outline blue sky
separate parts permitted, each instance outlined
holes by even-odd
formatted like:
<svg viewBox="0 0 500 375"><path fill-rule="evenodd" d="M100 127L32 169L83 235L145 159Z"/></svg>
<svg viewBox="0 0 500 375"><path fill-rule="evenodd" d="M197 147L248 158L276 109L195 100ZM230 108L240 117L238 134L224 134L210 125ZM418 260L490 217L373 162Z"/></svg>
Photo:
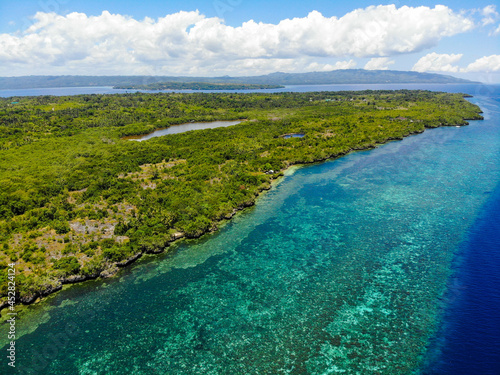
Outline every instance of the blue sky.
<svg viewBox="0 0 500 375"><path fill-rule="evenodd" d="M96 0L29 0L10 2L0 0L0 76L43 74L124 74L217 76L222 75L259 75L275 71L298 72L354 68L408 70L435 72L494 83L500 82L500 9L494 1L404 1L378 2L359 0L344 2L325 1L217 0L206 1L188 0L178 1Z"/></svg>

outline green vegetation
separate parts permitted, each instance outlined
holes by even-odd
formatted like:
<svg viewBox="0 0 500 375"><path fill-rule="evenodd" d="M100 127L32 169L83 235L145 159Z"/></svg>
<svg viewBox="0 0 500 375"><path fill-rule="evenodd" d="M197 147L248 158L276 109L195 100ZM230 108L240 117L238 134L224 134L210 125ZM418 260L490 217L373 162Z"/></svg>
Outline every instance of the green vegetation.
<svg viewBox="0 0 500 375"><path fill-rule="evenodd" d="M282 88L285 86L278 85L256 84L223 83L199 82L158 82L160 83L144 84L119 85L112 87L115 89L130 89L153 90L245 90L268 89Z"/></svg>
<svg viewBox="0 0 500 375"><path fill-rule="evenodd" d="M61 283L108 275L142 254L162 251L172 240L182 237L196 237L216 228L218 221L230 217L239 209L253 204L259 192L270 187L271 181L290 165L317 161L341 155L353 150L373 147L390 139L397 139L433 126L466 124L466 119L480 119L480 109L456 94L401 90L397 91L327 92L264 94L208 94L204 93L182 94L167 93L147 94L17 97L0 100L0 271L0 295L5 296L7 287L5 265L17 262L17 284L21 301L28 302L59 288ZM135 142L121 139L124 135L141 134L174 124L193 121L232 120L244 118L248 120L232 127L194 131ZM303 133L305 137L285 139L283 134Z"/></svg>

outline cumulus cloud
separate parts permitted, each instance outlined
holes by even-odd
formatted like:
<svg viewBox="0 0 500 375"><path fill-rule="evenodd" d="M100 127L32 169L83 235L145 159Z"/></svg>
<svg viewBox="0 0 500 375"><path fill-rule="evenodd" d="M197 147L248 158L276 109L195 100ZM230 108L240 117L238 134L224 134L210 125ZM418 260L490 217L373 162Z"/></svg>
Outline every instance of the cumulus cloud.
<svg viewBox="0 0 500 375"><path fill-rule="evenodd" d="M419 59L417 63L413 66L412 70L419 72L459 72L459 67L453 64L457 63L461 59L463 55L461 54L438 54L433 52Z"/></svg>
<svg viewBox="0 0 500 375"><path fill-rule="evenodd" d="M494 23L497 18L499 17L499 13L496 10L496 6L494 5L489 5L482 9L481 13L483 17L481 21L482 25L485 26Z"/></svg>
<svg viewBox="0 0 500 375"><path fill-rule="evenodd" d="M500 55L495 55L485 56L474 61L464 68L454 65L462 58L463 54L443 54L431 53L419 59L412 69L412 70L420 72L444 72L461 73L480 72L487 73L500 71Z"/></svg>
<svg viewBox="0 0 500 375"><path fill-rule="evenodd" d="M332 66L331 67L332 70L351 69L355 67L357 64L353 59L346 61L338 61Z"/></svg>
<svg viewBox="0 0 500 375"><path fill-rule="evenodd" d="M490 56L485 56L476 60L476 61L470 64L464 69L460 70L463 72L500 72L500 55L492 55Z"/></svg>
<svg viewBox="0 0 500 375"><path fill-rule="evenodd" d="M373 58L365 64L364 69L369 70L387 70L390 64L391 65L395 63L395 62L386 57L382 57L380 58Z"/></svg>
<svg viewBox="0 0 500 375"><path fill-rule="evenodd" d="M350 60L342 61L338 61L334 64L320 64L316 62L309 64L305 70L308 71L330 71L334 70L351 69L355 67L356 67L357 63L352 59Z"/></svg>
<svg viewBox="0 0 500 375"><path fill-rule="evenodd" d="M228 26L218 17L206 17L198 12L178 12L155 20L148 18L141 20L105 11L100 16L88 16L82 13L73 13L63 16L53 13L40 12L35 15L33 25L23 32L16 34L0 34L0 74L10 74L13 70L32 69L27 74L33 74L56 67L57 73L83 74L92 71L96 74L177 74L213 74L222 71L237 73L259 66L295 66L291 60L301 61L303 69L315 59L327 57L383 57L420 51L435 45L443 38L471 30L475 23L465 16L454 12L446 6L438 5L433 8L386 5L354 10L340 18L335 17L327 18L315 10L302 18L285 19L277 24L258 23L251 20L238 27ZM353 66L350 61L346 66Z"/></svg>

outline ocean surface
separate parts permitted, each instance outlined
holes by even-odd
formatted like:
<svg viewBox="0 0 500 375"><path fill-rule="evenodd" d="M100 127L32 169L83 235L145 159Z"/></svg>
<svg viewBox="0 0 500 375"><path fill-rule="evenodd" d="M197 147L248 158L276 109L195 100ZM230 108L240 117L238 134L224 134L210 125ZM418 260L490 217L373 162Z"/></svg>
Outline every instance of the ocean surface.
<svg viewBox="0 0 500 375"><path fill-rule="evenodd" d="M487 94L494 85L458 84L328 84L326 85L291 85L278 89L235 90L136 90L114 89L110 86L82 87L39 88L33 89L18 89L0 90L0 97L13 97L47 95L61 96L70 95L95 94L119 94L139 92L150 93L168 92L189 93L195 93L199 92L210 93L218 93L222 92L239 93L266 92L266 93L281 92L338 91L381 90L416 89L451 92L461 92L465 89L468 91L478 92Z"/></svg>
<svg viewBox="0 0 500 375"><path fill-rule="evenodd" d="M16 372L32 374L412 374L499 374L500 362L500 86L472 85L336 85L346 89L414 88L469 93L484 111L485 121L471 121L469 126L440 128L327 162L291 169L271 190L260 197L255 206L237 215L216 233L174 245L167 254L142 258L138 263L121 271L117 278L74 285L40 303L24 309L17 320ZM0 329L0 341L5 344L6 325ZM332 85L316 87L317 90L333 90Z"/></svg>

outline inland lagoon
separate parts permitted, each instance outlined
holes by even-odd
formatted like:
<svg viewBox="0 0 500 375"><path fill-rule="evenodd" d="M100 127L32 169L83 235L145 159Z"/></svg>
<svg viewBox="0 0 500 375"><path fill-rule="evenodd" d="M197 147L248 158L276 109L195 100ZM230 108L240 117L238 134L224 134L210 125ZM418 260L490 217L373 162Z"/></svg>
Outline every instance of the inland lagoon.
<svg viewBox="0 0 500 375"><path fill-rule="evenodd" d="M468 323L474 323L476 314L462 305L453 311L455 301L469 301L461 288L453 288L453 280L465 280L471 256L498 261L481 251L498 252L498 232L490 231L489 247L470 247L485 212L490 212L500 193L500 114L499 87L491 86L486 91L470 92L476 98L470 99L484 110L485 121L471 121L470 126L438 128L366 151L356 152L336 160L292 169L249 209L244 210L214 234L175 244L167 254L143 258L135 266L122 270L116 278L74 285L21 312L17 323L16 372L23 374L357 374L462 373L445 366L464 356L460 342L474 326L456 322L461 312L468 311ZM473 350L482 351L489 364L475 368L472 358L467 373L491 374L498 361L498 331L483 328ZM499 313L490 307L498 303L498 293L492 295L489 306L478 304L488 312L480 316L490 323ZM464 329L458 336L449 335L448 326ZM498 280L498 267L488 273Z"/></svg>
<svg viewBox="0 0 500 375"><path fill-rule="evenodd" d="M181 124L177 125L173 125L169 127L164 129L160 129L148 134L142 135L131 136L123 137L123 139L133 140L138 141L144 141L152 138L159 137L171 134L177 134L189 131L196 130L209 129L221 127L225 127L235 125L240 123L244 120L238 120L234 121L223 121L201 122L194 122Z"/></svg>

